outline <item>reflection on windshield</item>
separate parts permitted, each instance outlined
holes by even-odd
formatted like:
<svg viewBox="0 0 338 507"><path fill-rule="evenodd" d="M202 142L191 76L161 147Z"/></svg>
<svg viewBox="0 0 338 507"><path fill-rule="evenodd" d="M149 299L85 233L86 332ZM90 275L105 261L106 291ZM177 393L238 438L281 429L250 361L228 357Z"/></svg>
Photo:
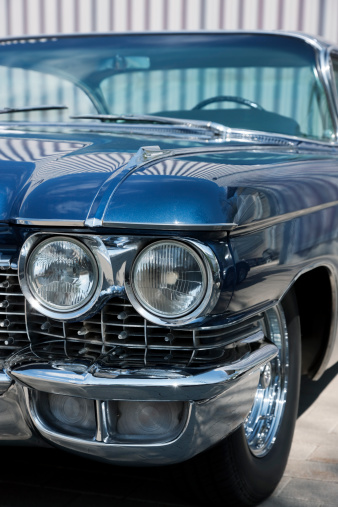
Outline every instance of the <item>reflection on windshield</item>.
<svg viewBox="0 0 338 507"><path fill-rule="evenodd" d="M1 100L2 108L27 108L40 104L67 104L68 110L25 111L15 114L15 121L82 121L71 116L100 114L135 115L149 115L214 122L228 127L263 131L309 138L330 140L334 132L324 92L315 68L315 56L313 48L300 39L275 35L221 34L151 34L117 36L67 37L13 41L2 45L0 58ZM1 120L14 121L12 116L2 115Z"/></svg>

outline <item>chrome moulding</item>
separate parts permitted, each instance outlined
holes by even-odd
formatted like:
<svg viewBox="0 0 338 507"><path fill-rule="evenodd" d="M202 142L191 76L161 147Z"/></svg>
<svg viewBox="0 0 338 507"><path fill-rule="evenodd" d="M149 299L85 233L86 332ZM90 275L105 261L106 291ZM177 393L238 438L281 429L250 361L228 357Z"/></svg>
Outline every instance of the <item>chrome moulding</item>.
<svg viewBox="0 0 338 507"><path fill-rule="evenodd" d="M89 399L106 399L151 400L170 400L181 401L209 399L220 395L242 377L256 370L274 358L278 351L276 346L265 341L263 333L259 332L241 341L237 346L244 346L241 359L236 359L236 350L229 354L228 364L196 374L171 371L146 369L133 371L102 369L94 365L90 369L83 365L82 372L80 363L71 364L56 362L50 365L45 363L30 364L9 370L10 376L27 387L47 393L81 397Z"/></svg>
<svg viewBox="0 0 338 507"><path fill-rule="evenodd" d="M8 421L0 420L0 432L8 432L8 440L15 441L17 432L18 440L44 442L114 463L157 464L175 463L189 458L217 442L241 424L249 412L256 392L261 366L270 361L277 354L277 348L266 340L263 319L259 317L224 329L206 329L168 328L152 324L139 315L124 297L113 297L100 311L86 321L78 322L63 322L44 316L25 301L20 289L15 266L1 266L0 310L1 314L0 341L0 356L5 373L0 376L1 404L8 411L14 410L16 415L10 431ZM145 440L117 435L114 429L119 402L124 403L171 403L180 414L175 430L150 440ZM49 406L57 398L70 397L91 410L93 414L87 426L57 424Z"/></svg>
<svg viewBox="0 0 338 507"><path fill-rule="evenodd" d="M235 389L230 388L221 395L211 400L203 400L199 402L191 402L186 405L186 418L180 428L180 433L171 440L148 443L131 443L115 442L102 438L102 426L97 428L95 438L85 438L55 431L41 415L32 396L32 391L25 387L26 402L30 416L38 433L48 442L57 447L75 452L81 455L98 459L116 464L131 464L140 466L174 464L186 460L216 443L239 426L243 421L251 406L259 378L259 370L243 377ZM103 432L111 433L104 425ZM99 408L102 403L98 400L96 404Z"/></svg>
<svg viewBox="0 0 338 507"><path fill-rule="evenodd" d="M33 365L19 368L10 372L11 377L23 386L27 408L34 426L41 435L54 445L115 463L124 463L132 459L134 464L167 464L186 460L217 442L241 424L250 410L256 392L261 366L272 360L277 353L277 347L265 341L263 333L259 332L242 340L251 345L251 352L244 355L242 359L204 373L186 376L173 372L159 372L153 371L128 373L102 376L105 372L99 370L92 372L66 371L58 367L52 368L45 365ZM125 403L181 403L181 419L174 432L169 435L158 436L155 440L136 439L128 435L121 437L116 434L116 422L119 416L116 407L121 400ZM51 397L70 397L90 405L96 424L81 427L77 424L59 426L48 407Z"/></svg>
<svg viewBox="0 0 338 507"><path fill-rule="evenodd" d="M96 365L89 368L77 362L72 364L59 362L31 364L15 368L7 372L14 384L0 398L0 408L5 407L8 414L16 414L10 425L3 417L0 421L0 433L8 432L6 439L12 441L33 442L42 445L44 441L61 448L117 464L132 463L139 465L169 464L186 460L217 442L240 425L250 411L255 395L259 379L261 366L272 360L277 352L277 347L266 341L262 329L249 335L244 334L240 343L229 345L228 364L195 375L169 370L144 369L131 371L106 369ZM116 435L112 413L117 413L116 407L121 399L123 403L180 403L181 415L175 430L168 435L160 435L150 441ZM76 421L71 425L56 423L55 418L49 407L51 398L69 399L91 407L93 423L81 427ZM236 355L243 345L241 358L236 360Z"/></svg>

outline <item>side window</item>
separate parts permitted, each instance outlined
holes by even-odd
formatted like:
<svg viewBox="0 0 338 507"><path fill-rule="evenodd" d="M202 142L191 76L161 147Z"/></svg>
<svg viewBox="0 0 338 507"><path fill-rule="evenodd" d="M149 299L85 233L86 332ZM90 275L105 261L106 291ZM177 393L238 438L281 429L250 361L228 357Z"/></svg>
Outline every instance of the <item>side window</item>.
<svg viewBox="0 0 338 507"><path fill-rule="evenodd" d="M338 54L333 53L332 55L331 53L332 67L335 81L335 85L337 93L337 98L338 96Z"/></svg>

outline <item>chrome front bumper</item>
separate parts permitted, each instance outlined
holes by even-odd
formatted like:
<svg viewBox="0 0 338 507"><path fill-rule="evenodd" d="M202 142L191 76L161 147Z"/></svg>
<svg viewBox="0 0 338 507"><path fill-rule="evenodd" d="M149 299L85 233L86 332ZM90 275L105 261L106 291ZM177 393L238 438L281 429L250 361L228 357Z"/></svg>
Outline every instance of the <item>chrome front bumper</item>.
<svg viewBox="0 0 338 507"><path fill-rule="evenodd" d="M239 426L244 420L251 408L259 380L261 366L270 361L277 353L277 347L266 341L261 330L245 338L247 344L252 344L251 351L239 360L210 371L194 375L183 375L176 372L167 372L155 370L120 372L92 368L80 372L78 367L67 370L65 365L35 364L17 368L0 377L0 389L7 391L0 397L0 414L12 414L9 421L7 416L0 416L0 438L8 442L18 440L28 443L46 441L51 444L83 455L118 464L149 465L174 463L186 460L221 440ZM185 423L180 433L174 440L155 443L113 443L103 435L108 434L103 410L108 400L149 401L184 401L187 407ZM65 434L48 425L39 412L39 405L35 402L40 393L46 393L77 397L95 400L98 427L95 439L88 440Z"/></svg>

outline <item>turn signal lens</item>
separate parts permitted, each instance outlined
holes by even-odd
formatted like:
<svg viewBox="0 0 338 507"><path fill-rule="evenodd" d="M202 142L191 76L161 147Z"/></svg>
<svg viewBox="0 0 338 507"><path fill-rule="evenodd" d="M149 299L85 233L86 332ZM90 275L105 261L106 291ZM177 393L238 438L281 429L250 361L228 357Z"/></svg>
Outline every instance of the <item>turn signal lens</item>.
<svg viewBox="0 0 338 507"><path fill-rule="evenodd" d="M98 278L98 271L96 261L88 248L78 241L64 237L47 239L39 244L33 251L29 258L27 268L27 281L32 295L43 305L49 309L63 311L71 311L79 308L89 301L96 289Z"/></svg>
<svg viewBox="0 0 338 507"><path fill-rule="evenodd" d="M158 402L118 401L118 408L119 416L117 424L117 432L122 435L136 435L150 437L160 436L169 437L173 435L180 427L181 418L183 409L183 402Z"/></svg>
<svg viewBox="0 0 338 507"><path fill-rule="evenodd" d="M95 417L94 405L92 400L88 400L86 399L60 395L50 394L49 397L49 404L51 412L58 422L68 426L72 426L86 430L90 430L94 431L96 426Z"/></svg>
<svg viewBox="0 0 338 507"><path fill-rule="evenodd" d="M188 246L177 241L159 241L148 246L139 254L134 265L132 275L132 281L134 292L140 304L155 315L172 318L179 317L191 312L201 303L206 291L207 279L206 270L202 260L196 252Z"/></svg>

